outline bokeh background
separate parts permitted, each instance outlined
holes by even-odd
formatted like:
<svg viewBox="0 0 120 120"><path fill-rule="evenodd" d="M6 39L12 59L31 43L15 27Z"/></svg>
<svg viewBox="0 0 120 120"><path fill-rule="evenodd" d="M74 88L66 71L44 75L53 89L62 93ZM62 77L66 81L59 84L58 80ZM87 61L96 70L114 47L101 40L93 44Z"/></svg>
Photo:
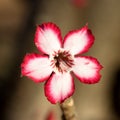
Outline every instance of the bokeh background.
<svg viewBox="0 0 120 120"><path fill-rule="evenodd" d="M101 73L102 77L101 81L97 84L91 85L80 83L77 79L75 80L76 90L73 96L75 102L78 120L120 120L120 0L85 0L81 4L77 5L71 0L0 0L0 120L46 120L49 111L53 111L56 117L56 120L60 120L61 116L61 112L58 105L53 105L48 101L44 95L43 87L44 83L37 84L25 77L21 77L20 70L20 65L26 53L37 52L38 51L33 42L36 25L45 22L53 22L57 24L60 28L63 36L70 30L82 28L87 22L96 38L95 43L91 49L84 55L88 55L96 57L104 67Z"/></svg>

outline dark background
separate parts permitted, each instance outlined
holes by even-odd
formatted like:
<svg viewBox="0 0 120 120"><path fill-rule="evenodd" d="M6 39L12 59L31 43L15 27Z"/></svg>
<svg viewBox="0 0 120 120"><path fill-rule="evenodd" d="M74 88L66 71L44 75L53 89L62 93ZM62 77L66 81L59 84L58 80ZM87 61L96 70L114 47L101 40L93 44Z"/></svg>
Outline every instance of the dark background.
<svg viewBox="0 0 120 120"><path fill-rule="evenodd" d="M88 85L81 83L77 80L75 80L76 90L73 97L74 97L78 119L83 120L120 120L120 55L120 13L119 15L120 7L120 0L86 0L85 5L76 6L72 4L71 0L10 0L1 0L0 3L0 120L45 120L46 116L51 109L56 114L57 120L60 120L61 113L58 105L54 105L50 104L45 97L43 89L44 83L36 84L30 80L25 77L21 77L20 70L20 65L26 53L38 52L33 42L36 25L45 22L53 22L57 24L60 28L63 36L69 31L73 29L79 29L87 23L92 30L94 35L96 39L95 43L88 53L84 55L89 55L97 58L104 67L101 73L102 77L101 81L97 84L92 85Z"/></svg>

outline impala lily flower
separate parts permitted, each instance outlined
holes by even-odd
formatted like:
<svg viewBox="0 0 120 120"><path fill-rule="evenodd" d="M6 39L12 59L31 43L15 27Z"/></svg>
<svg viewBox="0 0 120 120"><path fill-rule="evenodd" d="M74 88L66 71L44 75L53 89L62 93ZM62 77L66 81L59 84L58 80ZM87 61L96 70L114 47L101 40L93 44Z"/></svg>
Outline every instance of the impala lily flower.
<svg viewBox="0 0 120 120"><path fill-rule="evenodd" d="M42 82L46 81L45 84L44 91L45 89L45 94L47 98L50 102L54 104L58 102L62 102L73 94L75 89L73 78L71 74L71 71L81 82L86 83L90 83L88 84L96 83L100 80L101 76L99 72L102 68L101 64L96 60L98 59L88 56L80 56L78 55L87 52L94 42L94 37L91 32L87 25L83 27L83 28L79 30L75 30L71 31L65 36L63 40L62 39L61 32L60 30L55 24L51 23L44 23L46 24L38 25L37 27L34 40L35 44L39 51L43 53L44 54L37 54L35 53L27 54L24 59L22 64L21 65L21 69L22 75L26 76L32 79L33 81L38 82Z"/></svg>

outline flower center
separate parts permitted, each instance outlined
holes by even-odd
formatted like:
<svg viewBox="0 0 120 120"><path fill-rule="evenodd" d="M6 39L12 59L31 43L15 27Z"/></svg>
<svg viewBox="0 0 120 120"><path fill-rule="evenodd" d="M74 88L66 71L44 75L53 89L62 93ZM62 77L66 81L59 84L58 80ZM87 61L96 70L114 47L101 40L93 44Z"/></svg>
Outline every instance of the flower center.
<svg viewBox="0 0 120 120"><path fill-rule="evenodd" d="M67 72L71 70L71 69L74 64L73 56L71 55L69 51L63 50L58 50L56 53L56 51L52 54L51 61L51 65L54 69L54 72L58 72L56 71L63 73L63 72Z"/></svg>

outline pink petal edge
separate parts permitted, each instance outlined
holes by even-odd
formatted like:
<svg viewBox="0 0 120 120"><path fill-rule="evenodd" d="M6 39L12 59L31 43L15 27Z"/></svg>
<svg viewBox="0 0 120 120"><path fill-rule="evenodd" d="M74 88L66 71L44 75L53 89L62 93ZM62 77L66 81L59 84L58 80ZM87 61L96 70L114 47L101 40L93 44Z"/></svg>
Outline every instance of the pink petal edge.
<svg viewBox="0 0 120 120"><path fill-rule="evenodd" d="M73 55L81 54L87 52L92 45L93 45L95 37L94 39L94 35L93 35L91 30L87 28L89 27L86 25L81 29L79 30L75 30L68 32L68 33L64 38L63 44L64 48L67 48L65 49L72 51L70 52L74 54Z"/></svg>
<svg viewBox="0 0 120 120"><path fill-rule="evenodd" d="M75 58L77 62L74 64L76 64L73 68L73 72L76 76L81 82L89 84L93 84L99 82L100 78L101 78L101 74L99 73L102 68L103 68L101 64L99 63L97 59L90 56L83 56L85 57L81 56L83 57L77 57ZM82 64L80 63L85 62ZM88 71L88 75L87 73Z"/></svg>
<svg viewBox="0 0 120 120"><path fill-rule="evenodd" d="M57 75L54 73L53 73L49 80L45 83L44 89L45 91L45 95L49 101L53 104L56 104L57 102L61 103L64 102L65 99L71 97L74 92L75 88L73 79L71 75L69 74L70 75L65 75L61 74L62 76Z"/></svg>
<svg viewBox="0 0 120 120"><path fill-rule="evenodd" d="M62 39L61 32L58 26L57 25L50 22L46 23L44 23L40 25L38 25L36 29L34 41L36 46L38 49L39 50L44 53L47 54L51 54L49 53L59 49L60 47L61 49L62 43Z"/></svg>
<svg viewBox="0 0 120 120"><path fill-rule="evenodd" d="M49 67L45 68L48 70L44 72L47 72L43 75L44 74L41 75L42 70L39 70L40 66L40 65L44 65L42 63L37 65L38 66L34 68L34 66L31 66L30 68L30 61L31 63L34 62L36 64L37 63L36 60L41 59L42 60L43 58L44 63L46 59L47 61L48 57L46 56L41 56L35 53L30 53L32 54L28 54L25 56L21 65L21 74L24 76L26 76L31 79L35 82L42 82L48 79L49 78L51 73L52 73L52 69ZM38 71L37 75L32 72L36 72L37 70L37 73ZM39 72L40 77L39 75L38 78L37 76Z"/></svg>

